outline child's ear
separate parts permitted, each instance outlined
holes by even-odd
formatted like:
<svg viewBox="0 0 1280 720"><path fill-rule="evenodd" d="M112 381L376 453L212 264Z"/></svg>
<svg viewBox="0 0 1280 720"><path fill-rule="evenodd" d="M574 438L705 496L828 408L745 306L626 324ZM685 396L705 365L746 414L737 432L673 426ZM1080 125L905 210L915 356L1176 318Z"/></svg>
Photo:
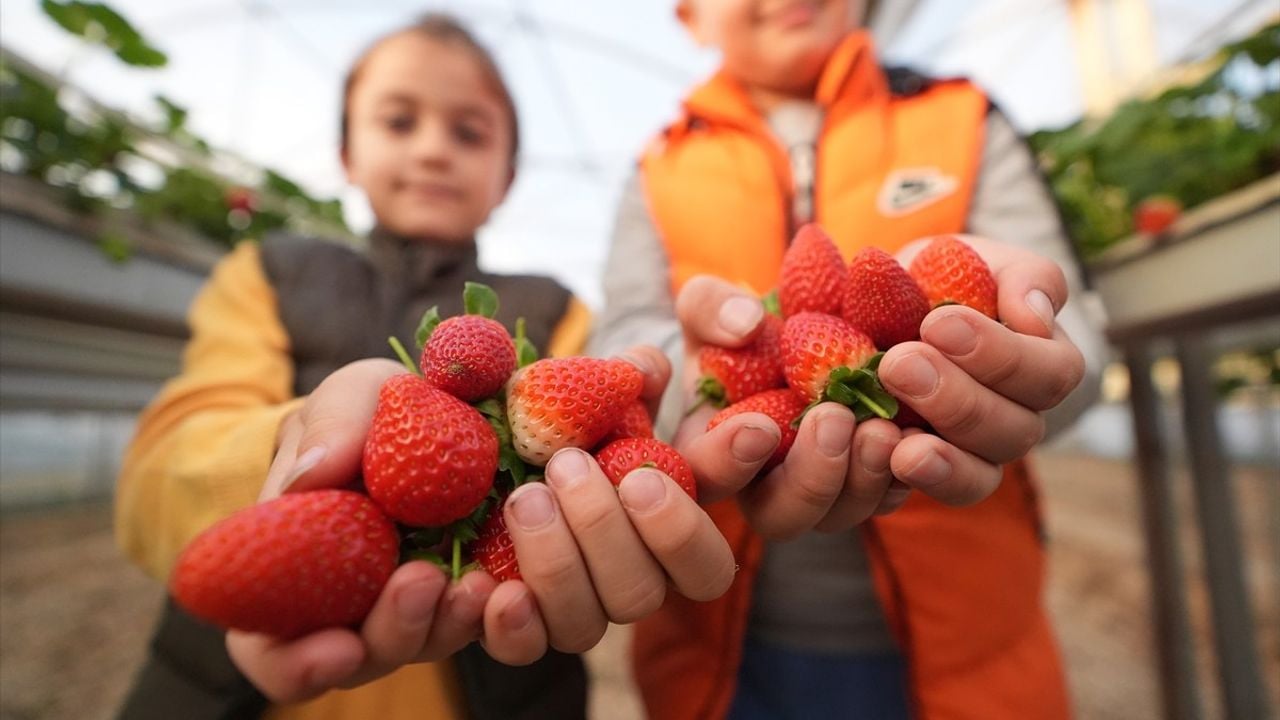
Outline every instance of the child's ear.
<svg viewBox="0 0 1280 720"><path fill-rule="evenodd" d="M340 146L340 160L344 173L344 175L348 183L353 183L350 159L350 154L348 144L344 141Z"/></svg>
<svg viewBox="0 0 1280 720"><path fill-rule="evenodd" d="M706 47L710 44L708 39L698 23L693 0L678 0L675 9L676 17L689 33L696 44L702 47Z"/></svg>

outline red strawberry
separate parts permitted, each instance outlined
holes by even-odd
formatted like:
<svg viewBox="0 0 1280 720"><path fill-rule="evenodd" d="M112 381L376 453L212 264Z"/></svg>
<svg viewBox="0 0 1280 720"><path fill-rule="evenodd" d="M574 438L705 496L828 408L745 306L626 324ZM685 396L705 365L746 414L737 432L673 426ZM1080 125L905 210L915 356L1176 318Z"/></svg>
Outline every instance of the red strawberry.
<svg viewBox="0 0 1280 720"><path fill-rule="evenodd" d="M943 236L935 239L915 257L910 266L909 271L933 308L949 304L960 304L974 309L997 320L997 289L995 280L988 265L969 245L952 236Z"/></svg>
<svg viewBox="0 0 1280 720"><path fill-rule="evenodd" d="M605 474L615 486L619 485L627 474L641 467L653 467L669 476L692 498L696 500L697 492L692 470L687 461L673 447L653 438L624 438L610 443L595 454L596 459Z"/></svg>
<svg viewBox="0 0 1280 720"><path fill-rule="evenodd" d="M478 315L461 315L444 320L431 333L423 348L420 365L425 378L434 386L464 401L471 402L495 395L499 392L516 367L516 356L514 343L505 328L498 321Z"/></svg>
<svg viewBox="0 0 1280 720"><path fill-rule="evenodd" d="M345 490L322 490L290 494L241 510L204 531L187 546L177 561L169 586L178 603L194 615L219 626L291 639L324 628L356 625L366 617L398 562L398 540L395 527L366 496Z"/></svg>
<svg viewBox="0 0 1280 720"><path fill-rule="evenodd" d="M698 359L703 375L698 384L698 396L717 407L722 407L763 391L781 387L785 384L779 345L783 321L775 315L767 314L759 332L753 343L741 348L729 348L707 345L700 350Z"/></svg>
<svg viewBox="0 0 1280 720"><path fill-rule="evenodd" d="M1182 205L1176 198L1165 195L1154 195L1145 198L1134 208L1133 219L1136 230L1140 233L1152 235L1158 235L1166 231L1179 217L1182 211Z"/></svg>
<svg viewBox="0 0 1280 720"><path fill-rule="evenodd" d="M639 398L644 376L636 366L623 360L582 357L541 359L518 371L507 384L507 412L515 450L523 460L544 467L554 453L565 447L592 448L616 426L622 413Z"/></svg>
<svg viewBox="0 0 1280 720"><path fill-rule="evenodd" d="M470 545L471 557L498 582L514 579L522 579L519 569L514 546L507 528L503 512L504 502L495 503L484 523L479 529L478 536Z"/></svg>
<svg viewBox="0 0 1280 720"><path fill-rule="evenodd" d="M810 223L800 228L783 258L778 291L783 317L790 317L801 312L820 312L839 315L842 292L847 280L848 272L841 254L832 241L818 225Z"/></svg>
<svg viewBox="0 0 1280 720"><path fill-rule="evenodd" d="M777 424L781 432L781 437L777 448L761 469L760 475L766 474L784 460L796 437L798 429L791 424L806 410L806 401L798 394L789 388L766 391L749 397L722 410L711 418L707 426L708 431L719 425L732 416L747 412L757 412L765 414Z"/></svg>
<svg viewBox="0 0 1280 720"><path fill-rule="evenodd" d="M475 408L436 388L417 376L405 374L391 377L382 386L363 456L364 483L370 497L392 518L407 525L433 527L446 525L471 514L490 491L498 463L498 440L490 424Z"/></svg>
<svg viewBox="0 0 1280 720"><path fill-rule="evenodd" d="M930 308L924 294L904 268L892 257L880 249L869 247L860 251L851 262L848 281L842 303L842 316L854 327L870 336L877 348L886 350L899 343L918 339L920 325Z"/></svg>
<svg viewBox="0 0 1280 720"><path fill-rule="evenodd" d="M801 313L786 320L781 340L781 348L785 375L789 386L800 394L811 404L831 400L851 407L860 420L874 415L891 418L896 410L896 400L881 387L875 372L880 357L870 338L840 318L818 313Z"/></svg>
<svg viewBox="0 0 1280 720"><path fill-rule="evenodd" d="M623 411L617 426L604 437L598 444L603 445L618 439L633 437L652 438L654 434L652 420L645 404L638 400L625 407Z"/></svg>

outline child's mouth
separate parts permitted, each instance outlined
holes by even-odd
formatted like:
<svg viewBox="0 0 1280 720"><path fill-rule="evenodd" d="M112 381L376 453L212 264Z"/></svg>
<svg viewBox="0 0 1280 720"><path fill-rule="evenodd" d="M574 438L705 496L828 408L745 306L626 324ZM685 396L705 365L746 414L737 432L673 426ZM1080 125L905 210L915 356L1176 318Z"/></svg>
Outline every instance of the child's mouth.
<svg viewBox="0 0 1280 720"><path fill-rule="evenodd" d="M761 21L785 29L790 29L810 25L818 16L819 4L810 0L800 0L780 3L765 8L761 15Z"/></svg>

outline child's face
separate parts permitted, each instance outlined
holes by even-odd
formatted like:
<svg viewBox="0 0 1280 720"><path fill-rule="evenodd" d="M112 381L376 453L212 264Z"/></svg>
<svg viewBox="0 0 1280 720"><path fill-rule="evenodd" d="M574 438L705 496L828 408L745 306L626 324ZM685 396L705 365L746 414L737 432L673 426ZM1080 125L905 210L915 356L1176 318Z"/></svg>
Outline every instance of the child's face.
<svg viewBox="0 0 1280 720"><path fill-rule="evenodd" d="M811 93L826 61L847 33L862 24L866 0L680 0L676 12L698 43L721 50L725 70L745 84L784 93L800 95Z"/></svg>
<svg viewBox="0 0 1280 720"><path fill-rule="evenodd" d="M349 180L364 190L379 224L394 233L408 237L456 241L469 240L503 198L513 176L511 157L513 129L500 99L469 48L408 32L385 39L367 55L348 96L348 135L342 158Z"/></svg>

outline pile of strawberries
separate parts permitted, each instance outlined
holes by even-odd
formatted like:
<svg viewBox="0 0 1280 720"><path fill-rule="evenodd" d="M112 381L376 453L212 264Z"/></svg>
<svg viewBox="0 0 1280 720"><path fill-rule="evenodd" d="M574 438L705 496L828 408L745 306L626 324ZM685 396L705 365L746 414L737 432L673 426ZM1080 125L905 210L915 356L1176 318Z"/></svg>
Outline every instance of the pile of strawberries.
<svg viewBox="0 0 1280 720"><path fill-rule="evenodd" d="M760 331L748 346L733 349L707 345L698 353L702 377L697 387L703 402L724 408L708 422L708 430L742 412L759 412L771 417L782 430L782 441L761 472L765 473L783 461L794 441L802 414L818 403L832 401L851 407L859 421L875 417L891 419L903 427L926 427L921 417L882 388L876 370L883 352L897 344L918 339L921 323L930 309L949 304L962 304L996 319L996 284L989 267L970 246L953 236L936 238L905 268L883 251L870 247L860 250L847 265L832 240L814 223L801 227L784 257L777 292L765 298L766 316Z"/></svg>
<svg viewBox="0 0 1280 720"><path fill-rule="evenodd" d="M435 310L428 311L417 334L422 359L416 365L393 337L392 344L412 373L392 377L382 387L363 455L362 491L335 489L291 493L233 514L193 540L180 557L170 582L174 598L191 613L219 626L292 638L326 627L357 625L366 617L394 569L402 562L422 558L447 568L455 578L477 565L500 581L521 576L501 512L506 496L523 483L541 480L542 469L556 452L569 446L591 451L614 485L634 469L649 465L667 473L693 497L695 489L691 468L674 449L654 438L649 413L640 399L643 374L628 361L582 357L538 359L519 322L514 340L496 319L497 297L488 287L468 282L464 295L466 314L441 321Z"/></svg>

